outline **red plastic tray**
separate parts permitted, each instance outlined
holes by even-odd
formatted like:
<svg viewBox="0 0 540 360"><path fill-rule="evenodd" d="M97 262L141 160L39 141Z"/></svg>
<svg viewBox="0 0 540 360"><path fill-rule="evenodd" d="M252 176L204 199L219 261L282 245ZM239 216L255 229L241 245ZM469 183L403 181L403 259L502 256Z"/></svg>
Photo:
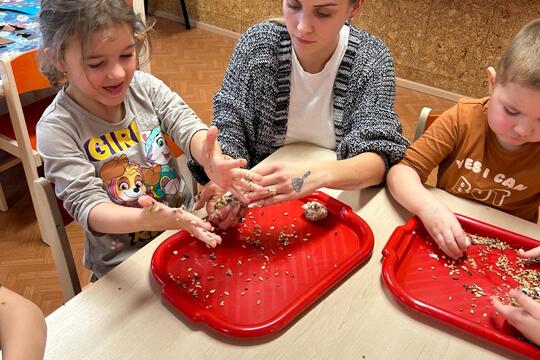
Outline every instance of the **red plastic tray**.
<svg viewBox="0 0 540 360"><path fill-rule="evenodd" d="M504 274L496 264L502 255L506 256L511 268L516 268L517 249L521 248L527 250L540 244L537 240L461 215L456 215L465 232L485 237L498 238L512 247L504 250L489 249L484 245L471 245L467 251L467 257L474 260L461 259L452 264L452 260L444 255L431 238L417 217L410 218L406 223L396 229L383 250L383 261L382 276L386 285L396 298L413 309L419 311L532 358L540 358L540 349L526 341L515 328L511 327L501 315L497 314L490 301L490 295L497 295L508 301L507 290L520 287L518 282L508 276L503 279ZM478 285L486 295L476 297L471 290L467 290L464 286ZM524 268L540 271L539 264L529 263ZM452 266L459 269L459 273L452 272Z"/></svg>
<svg viewBox="0 0 540 360"><path fill-rule="evenodd" d="M369 226L346 205L323 193L316 192L304 198L253 210L246 214L244 222L225 232L217 231L222 237L222 244L212 250L183 230L167 239L156 249L151 262L152 273L162 287L162 296L193 321L206 323L210 327L225 334L236 337L253 337L267 335L279 331L370 256L373 249L373 235ZM328 208L328 218L318 222L311 222L304 218L302 205L309 201L318 201Z"/></svg>

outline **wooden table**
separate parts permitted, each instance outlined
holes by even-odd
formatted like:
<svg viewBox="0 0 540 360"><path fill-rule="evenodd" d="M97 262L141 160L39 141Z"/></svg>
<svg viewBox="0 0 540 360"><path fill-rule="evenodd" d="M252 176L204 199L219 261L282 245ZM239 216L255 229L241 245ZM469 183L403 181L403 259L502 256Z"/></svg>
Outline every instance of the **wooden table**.
<svg viewBox="0 0 540 360"><path fill-rule="evenodd" d="M331 195L347 202L370 224L375 236L374 252L370 260L303 315L286 330L270 339L243 341L227 338L208 331L206 327L192 323L161 299L160 290L150 273L150 259L159 242L174 233L167 232L145 247L92 286L47 317L48 331L46 359L258 359L419 359L491 359L517 357L515 354L405 308L395 301L381 282L381 251L394 228L403 223L409 214L395 203L384 188L372 188L360 192L328 190ZM540 239L540 228L534 224L484 206L454 197L434 188L433 193L448 204L453 210ZM318 158L327 159L335 157L333 152L303 144L294 144L281 149L265 161Z"/></svg>

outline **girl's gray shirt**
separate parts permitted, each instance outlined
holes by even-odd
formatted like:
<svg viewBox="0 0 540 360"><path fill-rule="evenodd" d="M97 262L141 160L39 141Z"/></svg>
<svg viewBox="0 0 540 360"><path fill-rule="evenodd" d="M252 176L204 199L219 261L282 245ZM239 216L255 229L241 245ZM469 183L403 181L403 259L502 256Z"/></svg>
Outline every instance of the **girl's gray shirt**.
<svg viewBox="0 0 540 360"><path fill-rule="evenodd" d="M168 134L190 158L189 145L193 134L208 128L176 93L152 75L136 71L124 99L125 115L120 122L111 124L93 115L80 106L62 89L44 113L37 126L37 147L44 163L45 175L55 186L56 195L63 200L64 207L73 218L82 225L85 235L84 265L89 268L99 277L107 272L156 236L159 232L139 232L127 234L103 234L92 231L87 224L90 210L99 203L110 202L125 206L138 206L137 199L145 193L170 206L177 207L192 202L192 197L184 181L174 167L174 159L163 137L163 133Z"/></svg>

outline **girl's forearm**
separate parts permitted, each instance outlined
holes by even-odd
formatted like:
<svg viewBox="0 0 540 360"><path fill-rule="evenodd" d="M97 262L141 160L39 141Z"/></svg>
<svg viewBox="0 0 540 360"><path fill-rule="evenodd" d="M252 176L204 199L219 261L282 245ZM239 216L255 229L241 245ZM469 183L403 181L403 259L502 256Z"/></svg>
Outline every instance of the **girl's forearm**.
<svg viewBox="0 0 540 360"><path fill-rule="evenodd" d="M150 212L142 208L134 208L122 206L112 203L101 203L93 207L89 215L88 222L90 229L95 232L113 234L117 234L130 233L140 231L159 231L179 228L177 224L171 222L171 218Z"/></svg>
<svg viewBox="0 0 540 360"><path fill-rule="evenodd" d="M200 130L193 135L191 139L190 145L190 149L191 155L198 163L204 167L206 167L208 159L206 157L203 153L203 148L208 132L207 130ZM221 152L219 144L216 141L215 147L215 151Z"/></svg>

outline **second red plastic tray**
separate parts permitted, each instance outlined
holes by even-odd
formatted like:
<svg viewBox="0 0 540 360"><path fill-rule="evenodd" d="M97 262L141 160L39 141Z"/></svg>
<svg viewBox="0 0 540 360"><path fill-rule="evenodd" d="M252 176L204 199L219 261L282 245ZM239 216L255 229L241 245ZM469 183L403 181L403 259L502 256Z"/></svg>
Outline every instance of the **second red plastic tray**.
<svg viewBox="0 0 540 360"><path fill-rule="evenodd" d="M540 266L534 263L526 264L522 267L518 263L517 249L522 248L526 250L539 245L539 241L460 215L456 215L465 232L489 238L496 238L506 243L508 248L487 247L482 244L472 245L467 251L467 257L454 261L444 256L427 233L420 220L416 216L409 219L406 224L396 229L383 250L384 255L382 274L384 282L394 296L409 307L532 358L540 358L540 348L529 343L494 310L490 300L491 295L499 296L508 302L507 293L509 289L521 287L519 283L501 269L529 269L540 272Z"/></svg>

